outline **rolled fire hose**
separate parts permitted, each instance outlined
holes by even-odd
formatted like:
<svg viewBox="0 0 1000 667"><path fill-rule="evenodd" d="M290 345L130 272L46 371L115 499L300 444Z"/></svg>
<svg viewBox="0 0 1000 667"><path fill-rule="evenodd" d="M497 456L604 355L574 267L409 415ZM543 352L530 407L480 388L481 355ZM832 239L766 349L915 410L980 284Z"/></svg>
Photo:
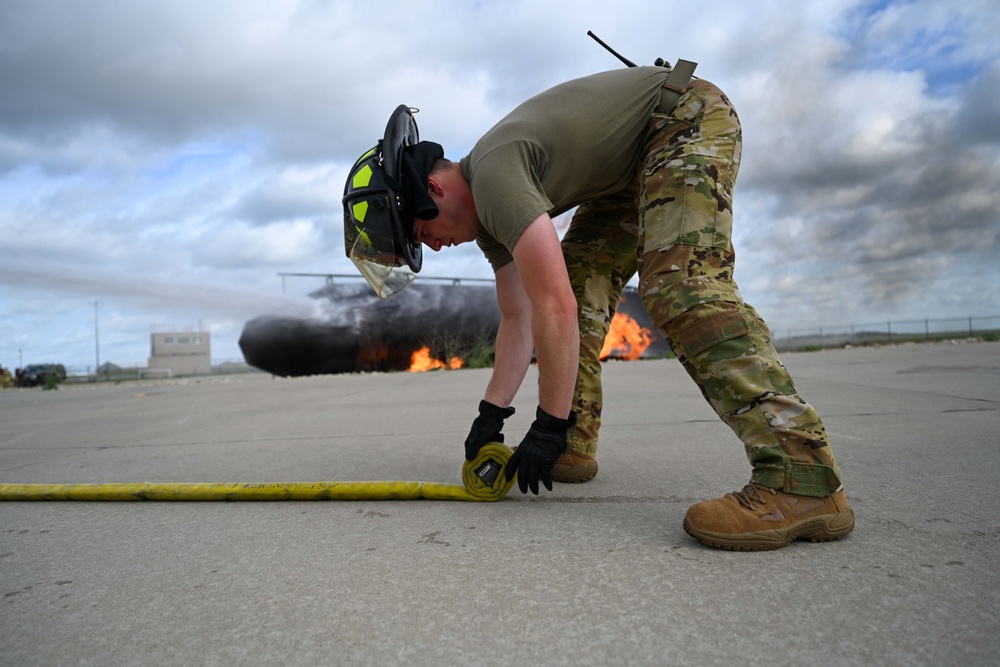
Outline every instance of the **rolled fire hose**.
<svg viewBox="0 0 1000 667"><path fill-rule="evenodd" d="M46 501L67 500L84 501L131 501L138 500L173 501L386 500L410 500L415 499L477 501L496 501L502 499L512 487L514 480L506 481L502 471L513 451L503 443L493 442L483 446L474 461L465 461L462 467L462 485L443 483L408 481L351 481L272 483L119 483L97 484L0 484L0 501Z"/></svg>

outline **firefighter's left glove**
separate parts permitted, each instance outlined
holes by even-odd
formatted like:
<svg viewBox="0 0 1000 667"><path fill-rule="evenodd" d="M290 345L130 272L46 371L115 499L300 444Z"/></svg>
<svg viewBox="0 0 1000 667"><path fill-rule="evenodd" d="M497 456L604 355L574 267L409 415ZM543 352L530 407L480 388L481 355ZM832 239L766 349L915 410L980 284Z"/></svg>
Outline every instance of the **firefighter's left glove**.
<svg viewBox="0 0 1000 667"><path fill-rule="evenodd" d="M515 413L515 409L511 407L503 408L483 400L479 403L479 415L474 421L469 434L465 442L466 460L470 461L474 460L482 446L490 442L504 442L504 436L501 432L504 420Z"/></svg>
<svg viewBox="0 0 1000 667"><path fill-rule="evenodd" d="M576 423L576 413L571 411L567 419L558 419L538 407L536 413L536 418L528 432L507 463L504 471L505 477L508 482L517 474L518 486L521 492L526 494L530 487L533 494L538 495L538 483L540 479L547 490L552 491L552 471L557 459L567 450L567 430Z"/></svg>

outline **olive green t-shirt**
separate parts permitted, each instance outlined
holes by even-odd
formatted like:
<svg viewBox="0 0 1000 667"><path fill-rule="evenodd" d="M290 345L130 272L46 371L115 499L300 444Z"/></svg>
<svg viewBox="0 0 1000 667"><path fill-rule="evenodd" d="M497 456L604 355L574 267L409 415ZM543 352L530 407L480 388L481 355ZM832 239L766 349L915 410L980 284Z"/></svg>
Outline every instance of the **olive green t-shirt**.
<svg viewBox="0 0 1000 667"><path fill-rule="evenodd" d="M661 67L636 67L600 73L560 84L522 103L493 127L477 142L470 154L459 161L462 173L470 184L482 227L477 242L495 271L512 261L511 250L528 225L546 211L553 217L583 203L619 192L632 184L651 115L659 102L660 90L671 71Z"/></svg>

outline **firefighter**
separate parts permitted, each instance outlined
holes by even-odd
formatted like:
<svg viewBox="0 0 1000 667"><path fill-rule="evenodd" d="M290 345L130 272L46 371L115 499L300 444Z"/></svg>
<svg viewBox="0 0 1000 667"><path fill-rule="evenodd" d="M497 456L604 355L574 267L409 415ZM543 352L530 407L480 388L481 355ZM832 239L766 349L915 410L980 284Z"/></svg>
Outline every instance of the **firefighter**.
<svg viewBox="0 0 1000 667"><path fill-rule="evenodd" d="M484 443L503 438L502 427L534 354L540 379L535 420L504 470L508 480L516 474L520 491L538 493L539 481L551 492L553 481L583 481L597 474L596 450L601 408L599 353L625 284L638 275L638 293L657 328L712 407L743 444L752 467L750 482L742 489L690 507L682 525L689 534L711 546L740 550L774 549L801 537L821 542L846 536L854 527L854 514L845 497L841 475L819 415L799 394L773 348L766 324L741 297L733 279L732 196L740 160L742 130L733 104L715 84L692 76L695 64L680 60L676 67L628 67L562 83L522 103L490 129L459 162L447 160L440 145L420 140L410 108L397 108L379 145L361 157L350 172L344 197L346 252L381 296L390 296L406 286L422 265L422 243L434 251L475 240L494 269L501 320L496 342L496 364L464 447L470 460ZM575 208L570 226L560 242L551 218Z"/></svg>

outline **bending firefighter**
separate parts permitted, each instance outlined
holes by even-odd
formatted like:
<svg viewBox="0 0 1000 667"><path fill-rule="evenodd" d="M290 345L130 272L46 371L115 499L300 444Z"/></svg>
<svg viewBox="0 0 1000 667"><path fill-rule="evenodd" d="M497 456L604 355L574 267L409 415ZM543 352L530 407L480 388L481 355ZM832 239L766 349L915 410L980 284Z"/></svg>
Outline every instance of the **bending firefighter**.
<svg viewBox="0 0 1000 667"><path fill-rule="evenodd" d="M534 354L539 372L539 400L535 420L504 470L509 481L516 473L520 491L538 493L539 480L551 491L553 481L585 481L597 474L596 452L602 405L599 355L625 284L637 273L639 294L652 320L712 407L743 443L753 471L744 489L688 508L683 527L690 535L712 546L741 550L774 549L801 538L823 541L843 537L853 529L854 515L846 500L840 474L819 416L800 396L773 348L765 323L741 297L733 280L732 199L741 151L741 124L729 99L713 83L692 77L694 64L681 60L676 67L632 67L592 75L556 86L524 102L489 130L460 162L448 161L439 145L419 140L411 109L401 105L391 118L382 141L358 160L348 179L344 198L346 251L380 296L389 297L407 285L422 265L422 243L433 250L476 240L495 272L501 323L497 334L495 367L464 448L469 459L488 441L503 439L501 429ZM561 242L550 218L576 207L571 223Z"/></svg>

